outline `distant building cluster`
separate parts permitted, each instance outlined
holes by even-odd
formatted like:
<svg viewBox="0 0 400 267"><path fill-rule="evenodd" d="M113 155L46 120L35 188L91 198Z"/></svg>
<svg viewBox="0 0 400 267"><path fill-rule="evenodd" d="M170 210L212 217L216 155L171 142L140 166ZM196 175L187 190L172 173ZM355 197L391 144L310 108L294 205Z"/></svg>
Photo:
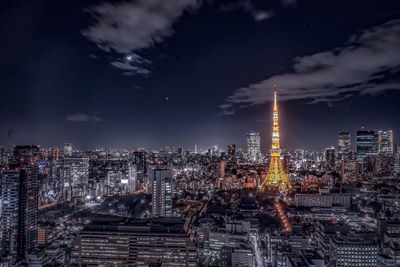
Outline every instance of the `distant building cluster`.
<svg viewBox="0 0 400 267"><path fill-rule="evenodd" d="M33 145L15 146L11 148L0 148L0 205L1 225L0 266L258 266L319 266L400 266L400 148L395 145L393 130L375 131L362 128L354 133L339 132L337 145L322 150L281 149L279 145L279 132L275 132L275 142L270 151L262 151L260 133L253 132L242 138L248 142L244 148L231 144L221 151L216 145L202 151L197 146L191 151L180 148L168 147L157 150L146 149L124 150L104 149L80 150L67 143L61 148L44 148ZM288 184L284 191L273 183L278 179ZM279 163L271 168L271 160Z"/></svg>

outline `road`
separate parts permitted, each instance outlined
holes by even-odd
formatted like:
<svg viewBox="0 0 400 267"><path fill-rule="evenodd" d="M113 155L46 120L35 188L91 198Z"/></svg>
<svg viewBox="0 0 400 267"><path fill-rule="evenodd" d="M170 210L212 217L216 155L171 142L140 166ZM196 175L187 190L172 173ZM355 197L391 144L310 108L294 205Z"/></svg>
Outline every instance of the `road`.
<svg viewBox="0 0 400 267"><path fill-rule="evenodd" d="M255 234L250 234L250 239L253 246L253 250L255 255L256 263L256 267L264 267L264 265L262 259L262 255L258 246L257 237Z"/></svg>

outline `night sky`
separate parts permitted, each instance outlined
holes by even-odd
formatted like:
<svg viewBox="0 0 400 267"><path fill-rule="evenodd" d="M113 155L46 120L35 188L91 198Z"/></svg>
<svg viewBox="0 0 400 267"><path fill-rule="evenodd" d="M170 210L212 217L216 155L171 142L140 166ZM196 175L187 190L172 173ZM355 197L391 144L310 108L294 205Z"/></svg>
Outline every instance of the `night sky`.
<svg viewBox="0 0 400 267"><path fill-rule="evenodd" d="M278 88L282 143L283 148L319 149L336 144L338 131L350 131L354 137L356 131L361 125L374 130L393 128L396 141L400 142L400 0L288 0L272 1L240 0L236 1L156 0L106 1L80 0L1 0L0 5L0 100L0 146L30 143L51 146L69 142L80 148L105 147L133 148L140 147L157 148L167 146L191 148L196 144L202 149L216 144L224 148L229 142L244 147L247 131L261 132L263 148L270 146L271 126L271 100L274 83Z"/></svg>

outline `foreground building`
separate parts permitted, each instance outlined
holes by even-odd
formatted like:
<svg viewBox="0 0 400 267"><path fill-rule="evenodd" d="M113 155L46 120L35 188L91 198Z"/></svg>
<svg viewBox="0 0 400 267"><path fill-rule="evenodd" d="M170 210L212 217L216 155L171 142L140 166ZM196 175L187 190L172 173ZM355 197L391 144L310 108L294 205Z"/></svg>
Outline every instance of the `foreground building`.
<svg viewBox="0 0 400 267"><path fill-rule="evenodd" d="M2 240L1 244L2 254L10 256L13 264L24 260L26 255L35 248L36 244L37 217L38 209L38 171L36 154L38 153L38 146L15 146L13 158L5 170L3 170L0 176L2 185L2 211L0 225Z"/></svg>
<svg viewBox="0 0 400 267"><path fill-rule="evenodd" d="M365 238L349 236L342 236L331 239L331 266L340 267L349 266L358 267L373 267L377 266L378 247L378 243L374 240Z"/></svg>
<svg viewBox="0 0 400 267"><path fill-rule="evenodd" d="M172 217L172 169L167 169L157 168L152 170L150 174L150 191L152 195L152 217Z"/></svg>
<svg viewBox="0 0 400 267"><path fill-rule="evenodd" d="M185 267L197 266L197 251L189 236L183 229L183 220L179 218L162 218L150 220L135 220L116 218L102 221L94 222L80 232L75 241L72 254L72 262L76 264L88 266L179 266Z"/></svg>

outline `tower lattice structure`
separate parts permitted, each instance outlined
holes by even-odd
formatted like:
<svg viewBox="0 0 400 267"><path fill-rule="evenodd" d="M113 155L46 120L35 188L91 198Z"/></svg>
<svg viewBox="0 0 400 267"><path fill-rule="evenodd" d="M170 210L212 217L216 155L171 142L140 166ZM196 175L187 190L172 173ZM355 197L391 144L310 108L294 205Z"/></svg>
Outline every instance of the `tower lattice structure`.
<svg viewBox="0 0 400 267"><path fill-rule="evenodd" d="M267 173L264 175L262 184L261 185L261 189L269 188L281 191L286 191L290 189L290 184L289 184L287 175L284 171L280 158L281 154L280 143L279 124L279 120L277 100L277 94L275 90L274 92L273 115L272 142L270 153L270 161Z"/></svg>

